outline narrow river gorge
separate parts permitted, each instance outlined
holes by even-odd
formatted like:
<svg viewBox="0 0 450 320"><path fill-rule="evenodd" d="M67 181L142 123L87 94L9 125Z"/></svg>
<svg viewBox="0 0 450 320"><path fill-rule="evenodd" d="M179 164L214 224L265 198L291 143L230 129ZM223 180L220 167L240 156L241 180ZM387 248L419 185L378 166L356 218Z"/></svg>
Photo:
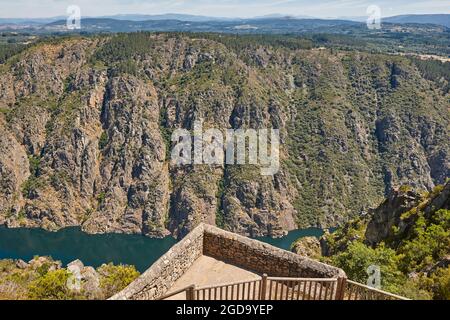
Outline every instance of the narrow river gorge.
<svg viewBox="0 0 450 320"><path fill-rule="evenodd" d="M64 265L76 259L80 259L86 265L97 267L104 263L127 264L135 266L142 273L177 242L172 236L162 239L156 239L138 235L112 234L91 235L83 232L78 228L66 228L54 233L39 229L29 229L25 228L11 229L0 227L0 259L21 259L27 261L36 256L50 256L56 260L60 260ZM257 239L283 249L289 250L291 243L301 237L312 236L319 237L323 234L323 230L315 228L290 231L287 236L275 239L267 237Z"/></svg>

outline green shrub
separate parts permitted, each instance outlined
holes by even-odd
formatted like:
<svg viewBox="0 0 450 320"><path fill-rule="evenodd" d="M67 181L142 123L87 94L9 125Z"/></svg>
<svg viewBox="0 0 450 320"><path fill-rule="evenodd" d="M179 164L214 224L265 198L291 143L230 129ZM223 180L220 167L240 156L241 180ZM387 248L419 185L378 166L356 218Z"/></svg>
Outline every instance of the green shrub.
<svg viewBox="0 0 450 320"><path fill-rule="evenodd" d="M101 274L100 285L106 297L110 297L118 292L122 290L126 287L137 278L140 274L135 268L134 266L120 265L116 266L111 263L106 265L102 265L97 271Z"/></svg>
<svg viewBox="0 0 450 320"><path fill-rule="evenodd" d="M43 276L38 278L30 283L28 287L28 293L29 299L36 300L67 300L74 299L75 297L74 293L70 291L67 286L67 282L69 278L70 274L67 270L57 270L48 272Z"/></svg>
<svg viewBox="0 0 450 320"><path fill-rule="evenodd" d="M31 176L23 183L22 188L22 193L25 198L33 199L36 196L37 190L45 186L45 184L43 180L34 176Z"/></svg>
<svg viewBox="0 0 450 320"><path fill-rule="evenodd" d="M40 158L33 155L29 156L29 167L30 173L34 176L38 176L39 172L40 164L41 164L41 160Z"/></svg>
<svg viewBox="0 0 450 320"><path fill-rule="evenodd" d="M45 185L43 180L39 176L39 171L41 163L41 158L31 155L29 158L29 169L31 174L29 178L23 183L22 188L22 193L24 197L32 199L36 194L37 190Z"/></svg>
<svg viewBox="0 0 450 320"><path fill-rule="evenodd" d="M434 299L439 300L450 300L450 267L446 267L448 268L443 269L445 268L440 269L433 274L431 278L433 282L432 286L432 290L434 293Z"/></svg>
<svg viewBox="0 0 450 320"><path fill-rule="evenodd" d="M412 191L414 189L411 186L407 185L403 185L399 188L400 192L405 193Z"/></svg>
<svg viewBox="0 0 450 320"><path fill-rule="evenodd" d="M102 132L102 133L99 139L99 149L102 150L107 146L108 140L108 136L106 132Z"/></svg>
<svg viewBox="0 0 450 320"><path fill-rule="evenodd" d="M407 279L403 284L396 286L392 288L388 288L392 292L405 297L415 300L432 300L433 296L432 292L423 287L424 280L427 280L423 277L419 277L418 279Z"/></svg>
<svg viewBox="0 0 450 320"><path fill-rule="evenodd" d="M105 192L101 192L97 197L97 201L99 206L101 206L104 202L106 197L106 193Z"/></svg>
<svg viewBox="0 0 450 320"><path fill-rule="evenodd" d="M381 273L381 283L383 288L392 290L393 289L405 281L405 277L399 270L398 265L400 257L396 255L395 251L382 245L374 249L367 246L360 242L353 242L345 252L340 253L332 258L334 264L344 270L350 279L365 284L368 278L367 270L370 265L379 266Z"/></svg>
<svg viewBox="0 0 450 320"><path fill-rule="evenodd" d="M419 217L415 224L413 231L408 240L404 241L398 251L400 253L404 255L401 260L402 269L406 272L418 271L431 264L448 253L450 246L450 210L439 210L433 214L432 218L427 220L424 216Z"/></svg>
<svg viewBox="0 0 450 320"><path fill-rule="evenodd" d="M6 259L4 260L0 260L0 273L7 272L9 272L15 268L15 264L14 260L10 259Z"/></svg>
<svg viewBox="0 0 450 320"><path fill-rule="evenodd" d="M36 268L36 271L41 277L46 275L49 271L51 265L49 264L51 263L43 263L43 264Z"/></svg>

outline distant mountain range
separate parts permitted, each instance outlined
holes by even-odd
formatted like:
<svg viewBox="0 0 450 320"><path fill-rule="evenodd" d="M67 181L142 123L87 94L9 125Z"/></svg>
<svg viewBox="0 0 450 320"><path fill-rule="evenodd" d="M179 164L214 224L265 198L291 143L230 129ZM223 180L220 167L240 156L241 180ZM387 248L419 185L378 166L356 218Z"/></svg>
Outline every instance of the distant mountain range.
<svg viewBox="0 0 450 320"><path fill-rule="evenodd" d="M365 25L359 22L340 20L304 19L282 18L271 18L227 20L193 21L183 21L175 19L167 20L158 19L141 21L133 20L125 20L101 17L103 18L84 18L81 23L82 28L81 31L90 33L109 32L128 32L145 31L168 32L217 32L247 34L251 33L256 34L295 34L308 32L323 33L343 33L353 28L360 28ZM26 25L20 30L42 33L67 32L66 20L59 20L48 24L38 25ZM3 30L7 30L11 25L7 25Z"/></svg>
<svg viewBox="0 0 450 320"><path fill-rule="evenodd" d="M385 18L383 21L391 23L396 23L403 24L407 23L428 24L432 24L441 25L450 28L450 14L424 14L422 15L403 15Z"/></svg>
<svg viewBox="0 0 450 320"><path fill-rule="evenodd" d="M141 14L123 14L91 17L87 16L83 19L108 19L132 21L150 21L173 20L188 22L198 22L221 21L236 21L249 20L272 19L286 18L297 19L319 19L315 17L302 15L298 16L294 16L283 14L275 14L246 18L217 17L196 15L168 13L166 14L155 15ZM65 20L66 16L56 16L58 17L38 18L0 18L0 24L10 23L23 24L45 24L55 22L61 20ZM349 20L347 19L339 19L340 20Z"/></svg>
<svg viewBox="0 0 450 320"><path fill-rule="evenodd" d="M196 22L219 21L235 21L240 19L238 18L214 17L197 15L181 14L171 13L166 14L155 15L135 14L122 14L118 15L102 16L98 18L106 18L118 20L137 21L152 21L171 20L175 20L189 22Z"/></svg>
<svg viewBox="0 0 450 320"><path fill-rule="evenodd" d="M37 25L41 25L51 23L60 20L66 19L66 17L64 16L57 16L59 17L38 18L0 18L0 24L18 24Z"/></svg>
<svg viewBox="0 0 450 320"><path fill-rule="evenodd" d="M236 22L260 20L286 19L319 20L342 20L358 22L365 22L367 17L348 17L326 18L319 18L307 16L294 16L282 14L275 14L264 16L249 18L237 18L217 17L183 14L169 13L167 14L154 15L138 14L125 14L95 17L85 17L84 20L89 19L109 19L123 21L143 22L144 21L156 21L175 20L185 22ZM403 15L383 18L383 21L389 23L408 24L412 23L417 24L433 24L445 26L450 28L450 14L418 14L414 15ZM0 24L14 24L43 25L67 19L63 16L57 17L41 18L0 18Z"/></svg>

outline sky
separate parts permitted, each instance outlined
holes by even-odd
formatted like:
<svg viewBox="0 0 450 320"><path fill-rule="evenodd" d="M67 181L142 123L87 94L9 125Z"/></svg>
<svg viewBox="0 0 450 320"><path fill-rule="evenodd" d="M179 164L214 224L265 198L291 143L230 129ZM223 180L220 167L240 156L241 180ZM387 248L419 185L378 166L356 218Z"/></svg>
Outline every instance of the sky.
<svg viewBox="0 0 450 320"><path fill-rule="evenodd" d="M275 14L283 14L295 16L304 15L318 17L347 17L366 16L367 9L371 4L380 6L382 17L405 14L432 13L443 13L450 14L450 0L0 0L0 18L28 18L62 16L66 15L67 7L72 4L80 7L82 16L99 16L119 14L150 14L179 13L212 16L217 17L251 17Z"/></svg>

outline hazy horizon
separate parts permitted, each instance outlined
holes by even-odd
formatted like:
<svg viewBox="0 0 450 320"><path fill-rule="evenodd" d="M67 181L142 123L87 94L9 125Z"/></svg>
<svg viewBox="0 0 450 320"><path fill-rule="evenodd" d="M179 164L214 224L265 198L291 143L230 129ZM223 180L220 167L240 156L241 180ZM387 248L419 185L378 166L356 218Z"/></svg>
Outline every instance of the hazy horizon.
<svg viewBox="0 0 450 320"><path fill-rule="evenodd" d="M292 16L308 16L320 18L353 17L367 16L366 10L371 5L378 5L381 9L381 15L385 17L409 14L450 14L450 0L433 0L429 1L417 0L379 1L355 0L318 0L314 1L298 0L193 0L101 0L95 1L81 0L77 1L67 0L17 0L13 2L0 0L1 11L0 18L9 18L13 19L24 18L50 18L66 15L66 10L69 5L78 5L81 9L82 16L91 17L134 14L143 15L182 14L229 18L248 18L276 14Z"/></svg>

